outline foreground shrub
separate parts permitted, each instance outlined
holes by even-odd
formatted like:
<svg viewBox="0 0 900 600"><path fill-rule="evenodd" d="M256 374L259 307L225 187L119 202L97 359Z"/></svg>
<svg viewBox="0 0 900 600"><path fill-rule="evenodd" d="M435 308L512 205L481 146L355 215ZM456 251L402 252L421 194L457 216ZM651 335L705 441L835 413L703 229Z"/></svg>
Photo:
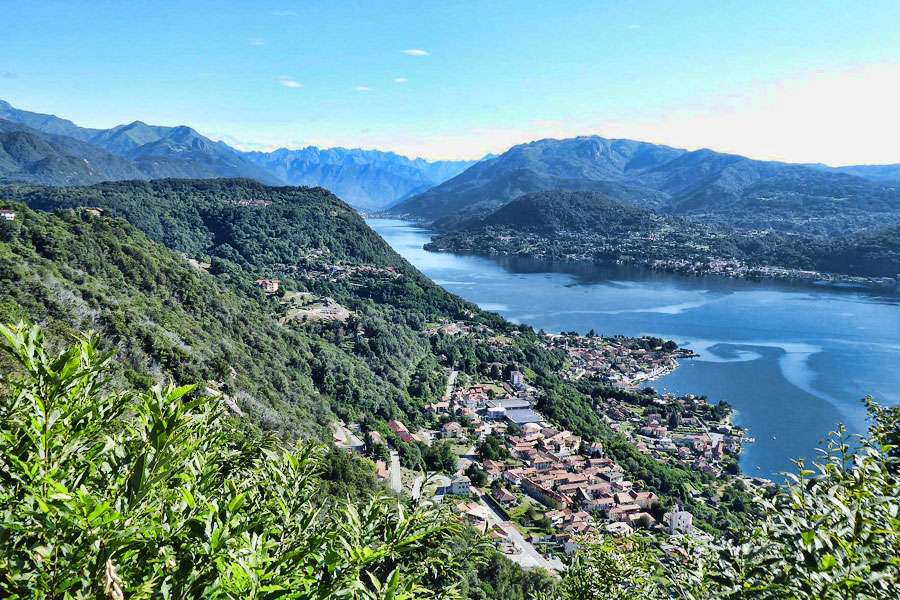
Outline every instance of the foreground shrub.
<svg viewBox="0 0 900 600"><path fill-rule="evenodd" d="M117 389L110 383L110 357L98 354L96 339L86 337L58 354L48 352L39 328L0 327L0 346L4 352L4 379L0 380L0 598L174 598L408 598L452 595L454 589L443 589L455 562L446 549L455 527L444 514L425 509L404 511L396 501L379 495L358 505L323 497L318 471L320 448L308 443L289 450L257 436L242 436L215 400L192 397L192 387L157 387L145 392Z"/></svg>

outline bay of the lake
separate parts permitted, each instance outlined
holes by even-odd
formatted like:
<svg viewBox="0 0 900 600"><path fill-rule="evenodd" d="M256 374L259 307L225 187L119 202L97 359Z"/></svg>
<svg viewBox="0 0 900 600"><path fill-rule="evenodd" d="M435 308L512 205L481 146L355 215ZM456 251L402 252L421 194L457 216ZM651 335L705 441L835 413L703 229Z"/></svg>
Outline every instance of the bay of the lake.
<svg viewBox="0 0 900 600"><path fill-rule="evenodd" d="M741 459L745 473L779 479L778 473L791 468L791 458L813 458L820 441L841 422L852 432L863 432L867 426L861 399L867 394L886 404L900 404L900 297L894 294L770 282L752 282L714 277L692 277L633 268L577 263L556 263L509 257L495 258L427 252L422 246L430 240L429 232L405 221L369 218L368 223L402 256L442 287L510 320L550 332L595 330L603 335L656 335L697 351L701 357L682 361L677 371L652 383L659 391L704 394L712 401L726 400L737 410L736 424L746 427L757 442L747 445Z"/></svg>

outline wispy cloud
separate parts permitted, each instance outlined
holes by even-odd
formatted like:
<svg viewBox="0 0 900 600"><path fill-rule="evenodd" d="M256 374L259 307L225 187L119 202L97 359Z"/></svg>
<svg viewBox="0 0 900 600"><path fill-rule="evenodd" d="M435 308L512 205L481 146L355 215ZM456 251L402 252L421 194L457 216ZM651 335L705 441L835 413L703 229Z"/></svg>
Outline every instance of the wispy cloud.
<svg viewBox="0 0 900 600"><path fill-rule="evenodd" d="M2 71L4 72L0 72L0 78L5 79L15 79L18 77L17 74L9 71Z"/></svg>
<svg viewBox="0 0 900 600"><path fill-rule="evenodd" d="M641 28L642 27L638 24L631 24L626 27L630 30L637 30Z"/></svg>
<svg viewBox="0 0 900 600"><path fill-rule="evenodd" d="M367 92L371 91L371 88L367 86L362 85L356 87L355 90L359 92Z"/></svg>
<svg viewBox="0 0 900 600"><path fill-rule="evenodd" d="M299 15L295 10L285 9L287 10L275 10L271 11L271 15L279 17L294 17Z"/></svg>
<svg viewBox="0 0 900 600"><path fill-rule="evenodd" d="M406 49L401 52L404 54L410 56L429 56L429 52L422 49L413 48L409 49Z"/></svg>
<svg viewBox="0 0 900 600"><path fill-rule="evenodd" d="M303 84L297 81L293 78L285 76L281 76L278 80L283 87L296 89L303 88Z"/></svg>
<svg viewBox="0 0 900 600"><path fill-rule="evenodd" d="M256 37L252 37L248 39L248 44L252 46L261 46L265 45L266 42L264 38Z"/></svg>
<svg viewBox="0 0 900 600"><path fill-rule="evenodd" d="M394 78L394 83L402 84L407 83L409 80L405 77L398 77Z"/></svg>

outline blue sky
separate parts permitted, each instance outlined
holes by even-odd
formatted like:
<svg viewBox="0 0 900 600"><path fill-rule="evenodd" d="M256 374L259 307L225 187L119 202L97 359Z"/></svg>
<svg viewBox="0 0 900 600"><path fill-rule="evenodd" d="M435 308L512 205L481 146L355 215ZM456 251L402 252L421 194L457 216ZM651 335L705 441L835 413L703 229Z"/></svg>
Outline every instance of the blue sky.
<svg viewBox="0 0 900 600"><path fill-rule="evenodd" d="M244 148L298 147L309 144L374 147L434 158L476 157L533 139L588 134L635 138L693 148L705 146L762 158L831 163L900 162L900 118L900 2L688 2L445 1L385 2L320 1L292 2L71 2L0 1L4 24L0 44L0 97L18 107L63 116L85 126L106 127L138 119L157 124L189 124L204 133Z"/></svg>

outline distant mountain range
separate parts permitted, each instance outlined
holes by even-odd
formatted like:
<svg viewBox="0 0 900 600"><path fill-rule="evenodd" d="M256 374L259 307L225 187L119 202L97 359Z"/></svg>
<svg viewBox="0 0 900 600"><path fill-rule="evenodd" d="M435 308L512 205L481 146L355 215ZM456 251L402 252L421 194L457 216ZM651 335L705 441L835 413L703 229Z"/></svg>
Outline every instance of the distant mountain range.
<svg viewBox="0 0 900 600"><path fill-rule="evenodd" d="M83 128L64 118L17 109L0 99L0 181L64 185L76 185L129 179L245 177L272 185L284 184L326 187L359 209L379 210L438 184L468 168L474 161L430 161L408 158L389 152L337 148L324 150L313 147L296 150L282 149L267 153L239 151L220 141L214 141L185 126L170 127L149 125L140 121L107 129Z"/></svg>
<svg viewBox="0 0 900 600"><path fill-rule="evenodd" d="M135 179L245 177L271 184L282 183L277 178L244 157L241 153L221 142L215 142L186 126L168 127L146 125L139 121L105 130L82 128L67 120L52 116L17 109L0 100L0 120L4 121L2 142L8 158L0 167L0 177L9 180L35 182L57 185L83 184L109 180Z"/></svg>
<svg viewBox="0 0 900 600"><path fill-rule="evenodd" d="M258 165L290 185L323 186L355 207L366 210L381 210L412 195L422 192L455 176L474 164L477 161L442 161L430 162L420 158L412 159L391 152L341 148L321 149L312 146L298 150L280 149L271 152L249 152L244 155Z"/></svg>
<svg viewBox="0 0 900 600"><path fill-rule="evenodd" d="M618 201L667 214L691 217L726 225L747 228L757 227L826 235L862 229L888 220L900 220L900 175L900 165L832 168L820 165L799 165L759 160L707 150L689 151L650 143L590 136L559 140L547 139L516 146L497 157L479 162L450 180L395 205L390 212L432 222L437 229L451 230L470 218L484 217L516 197L532 192L558 190L601 192Z"/></svg>

